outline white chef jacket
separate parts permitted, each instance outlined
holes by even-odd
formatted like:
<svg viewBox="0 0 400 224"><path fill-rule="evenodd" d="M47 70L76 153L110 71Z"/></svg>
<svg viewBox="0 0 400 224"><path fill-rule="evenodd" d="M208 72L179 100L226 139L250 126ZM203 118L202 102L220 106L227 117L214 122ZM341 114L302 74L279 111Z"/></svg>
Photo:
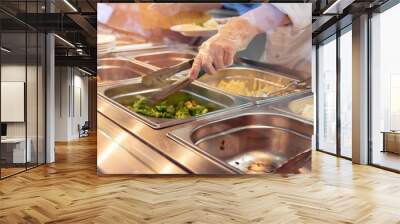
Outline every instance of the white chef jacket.
<svg viewBox="0 0 400 224"><path fill-rule="evenodd" d="M244 14L242 17L249 21L253 25L266 32L267 36L265 51L262 60L267 63L284 67L289 70L296 71L294 75L302 79L311 77L311 63L312 41L311 25L312 23L312 7L311 3L269 3L273 6L288 16L291 21L291 24L287 26L281 26L271 30L267 29L268 25L265 21L270 22L271 15L266 14L267 12L271 12L271 5L263 4L259 7ZM275 13L272 18L280 19L279 13ZM265 17L269 16L269 20Z"/></svg>

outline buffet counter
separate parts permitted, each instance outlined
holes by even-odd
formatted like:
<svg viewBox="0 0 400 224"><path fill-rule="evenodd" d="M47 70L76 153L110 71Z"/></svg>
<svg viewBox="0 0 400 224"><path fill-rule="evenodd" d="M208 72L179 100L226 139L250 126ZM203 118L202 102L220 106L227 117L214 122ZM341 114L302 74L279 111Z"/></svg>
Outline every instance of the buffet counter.
<svg viewBox="0 0 400 224"><path fill-rule="evenodd" d="M206 75L180 91L210 109L206 114L180 118L166 118L150 117L132 110L131 105L140 97L159 90L141 84L141 78L154 71L181 63L194 57L195 50L188 47L160 47L111 53L98 60L98 170L99 174L230 174L252 174L278 172L287 173L309 172L311 156L311 139L313 132L312 115L300 108L314 107L307 99L304 104L293 106L293 102L309 98L312 94L308 87L289 86L294 80L293 75L287 75L267 69L263 70L247 65L236 64L213 75ZM182 71L172 78L177 80L188 73ZM279 95L269 94L279 92Z"/></svg>

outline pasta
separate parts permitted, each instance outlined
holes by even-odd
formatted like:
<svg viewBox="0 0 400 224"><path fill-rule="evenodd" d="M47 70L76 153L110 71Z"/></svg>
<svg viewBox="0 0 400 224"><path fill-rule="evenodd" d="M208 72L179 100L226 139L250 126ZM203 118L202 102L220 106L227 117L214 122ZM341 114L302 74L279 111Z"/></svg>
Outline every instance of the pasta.
<svg viewBox="0 0 400 224"><path fill-rule="evenodd" d="M314 116L314 105L312 96L307 98L290 102L289 104L289 108L292 112L297 114L309 120L313 120Z"/></svg>
<svg viewBox="0 0 400 224"><path fill-rule="evenodd" d="M215 85L213 85L217 88L232 94L253 97L266 97L271 92L278 90L279 87L271 84L262 83L262 82L255 80L249 81L251 80L232 80L224 81L226 80L221 80Z"/></svg>

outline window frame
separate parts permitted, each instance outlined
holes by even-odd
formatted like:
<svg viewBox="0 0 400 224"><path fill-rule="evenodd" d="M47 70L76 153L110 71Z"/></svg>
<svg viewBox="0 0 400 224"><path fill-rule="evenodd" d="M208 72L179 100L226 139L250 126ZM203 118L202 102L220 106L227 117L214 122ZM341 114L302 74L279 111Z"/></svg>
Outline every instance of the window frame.
<svg viewBox="0 0 400 224"><path fill-rule="evenodd" d="M341 124L340 111L341 113L340 106L341 100L340 93L341 69L340 62L341 58L340 51L340 40L341 36L347 33L352 31L352 23L349 23L344 27L338 30L333 34L316 44L316 103L316 107L317 111L320 106L319 98L319 94L322 94L318 91L320 84L320 78L319 80L320 75L319 71L320 63L320 58L318 49L319 49L321 44L325 44L331 41L336 41L336 62L335 60L336 66L336 153L329 152L325 150L320 148L319 135L319 113L316 113L316 120L315 124L316 132L316 151L322 152L331 155L348 160L352 160L352 158L342 155L341 150Z"/></svg>

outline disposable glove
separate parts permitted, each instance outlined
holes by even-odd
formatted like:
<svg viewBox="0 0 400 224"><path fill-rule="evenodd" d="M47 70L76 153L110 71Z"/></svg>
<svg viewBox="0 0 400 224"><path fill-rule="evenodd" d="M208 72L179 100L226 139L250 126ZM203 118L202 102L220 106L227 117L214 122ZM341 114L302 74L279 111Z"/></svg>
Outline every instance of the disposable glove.
<svg viewBox="0 0 400 224"><path fill-rule="evenodd" d="M223 68L232 64L234 56L238 51L244 50L252 39L259 33L263 32L267 33L280 26L286 26L291 22L287 15L274 6L268 3L263 4L263 5L227 22L224 27L219 30L217 34L206 41L199 47L198 55L196 56L190 72L190 76L192 79L196 79L202 67L208 74L213 74Z"/></svg>
<svg viewBox="0 0 400 224"><path fill-rule="evenodd" d="M201 45L193 63L190 75L192 79L196 79L201 68L203 68L207 74L213 74L223 68L233 64L233 59L236 52L245 49L248 44L259 31L256 27L251 25L247 20L238 17L238 18L233 19L229 22L215 35L206 41Z"/></svg>

